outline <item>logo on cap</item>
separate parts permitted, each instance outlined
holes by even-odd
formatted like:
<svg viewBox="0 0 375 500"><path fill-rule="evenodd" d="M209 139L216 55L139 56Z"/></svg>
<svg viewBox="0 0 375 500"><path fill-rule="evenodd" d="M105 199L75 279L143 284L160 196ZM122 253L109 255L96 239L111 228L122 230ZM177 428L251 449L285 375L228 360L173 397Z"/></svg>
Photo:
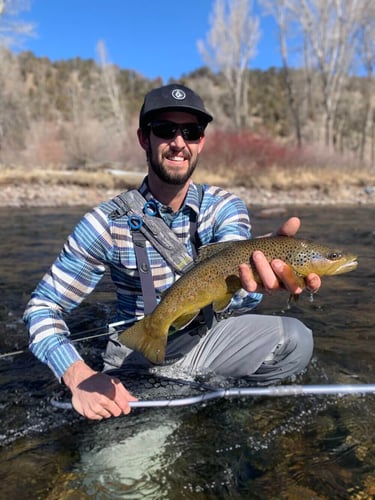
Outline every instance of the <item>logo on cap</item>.
<svg viewBox="0 0 375 500"><path fill-rule="evenodd" d="M186 95L184 91L180 89L174 89L172 92L172 97L173 97L177 100L182 100L186 98Z"/></svg>

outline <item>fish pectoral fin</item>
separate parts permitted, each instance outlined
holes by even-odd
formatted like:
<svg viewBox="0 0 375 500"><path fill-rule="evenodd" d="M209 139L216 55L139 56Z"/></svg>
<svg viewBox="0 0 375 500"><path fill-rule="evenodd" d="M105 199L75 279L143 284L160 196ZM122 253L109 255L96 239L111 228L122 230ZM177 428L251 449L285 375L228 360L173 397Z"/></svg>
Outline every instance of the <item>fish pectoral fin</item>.
<svg viewBox="0 0 375 500"><path fill-rule="evenodd" d="M147 328L147 317L145 319L138 321L131 327L121 332L118 337L118 340L129 348L141 352L150 361L155 364L163 363L165 356L167 338L167 334L152 335Z"/></svg>
<svg viewBox="0 0 375 500"><path fill-rule="evenodd" d="M176 330L180 330L184 328L190 324L197 316L199 314L199 310L195 312L181 315L176 319L173 321L172 325Z"/></svg>
<svg viewBox="0 0 375 500"><path fill-rule="evenodd" d="M233 274L226 277L225 282L225 288L222 288L219 296L214 300L213 304L213 308L215 312L222 312L227 308L230 303L234 293L241 288L241 282L238 276Z"/></svg>
<svg viewBox="0 0 375 500"><path fill-rule="evenodd" d="M227 293L233 295L236 291L240 290L242 285L239 276L235 275L236 274L232 274L228 276L227 276L225 280L227 291Z"/></svg>
<svg viewBox="0 0 375 500"><path fill-rule="evenodd" d="M304 289L306 285L303 276L295 271L291 266L287 265L286 264L286 269L284 269L283 274L285 279L288 281L297 283L302 289Z"/></svg>

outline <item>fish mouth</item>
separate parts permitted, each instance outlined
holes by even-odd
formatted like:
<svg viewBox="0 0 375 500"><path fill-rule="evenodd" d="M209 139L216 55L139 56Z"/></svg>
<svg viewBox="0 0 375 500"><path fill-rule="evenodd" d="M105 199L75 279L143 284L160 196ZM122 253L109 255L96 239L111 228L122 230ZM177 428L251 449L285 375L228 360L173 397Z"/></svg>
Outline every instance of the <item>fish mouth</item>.
<svg viewBox="0 0 375 500"><path fill-rule="evenodd" d="M340 274L348 272L353 270L357 268L358 265L357 256L350 256L346 261L336 268L334 274Z"/></svg>
<svg viewBox="0 0 375 500"><path fill-rule="evenodd" d="M325 259L311 259L312 267L311 272L315 272L320 275L332 276L341 274L349 272L355 269L358 265L357 256L351 255L346 255L337 260Z"/></svg>

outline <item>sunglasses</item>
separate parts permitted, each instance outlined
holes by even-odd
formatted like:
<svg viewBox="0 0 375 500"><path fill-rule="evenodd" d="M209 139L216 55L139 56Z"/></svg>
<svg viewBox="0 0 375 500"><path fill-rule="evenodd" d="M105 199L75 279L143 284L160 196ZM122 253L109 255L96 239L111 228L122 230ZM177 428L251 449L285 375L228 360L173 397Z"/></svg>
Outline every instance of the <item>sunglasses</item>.
<svg viewBox="0 0 375 500"><path fill-rule="evenodd" d="M169 121L155 121L148 124L151 130L156 137L169 140L174 138L176 135L178 130L180 130L182 136L185 141L195 141L201 138L204 134L205 126L201 124L197 123L186 123L180 124Z"/></svg>

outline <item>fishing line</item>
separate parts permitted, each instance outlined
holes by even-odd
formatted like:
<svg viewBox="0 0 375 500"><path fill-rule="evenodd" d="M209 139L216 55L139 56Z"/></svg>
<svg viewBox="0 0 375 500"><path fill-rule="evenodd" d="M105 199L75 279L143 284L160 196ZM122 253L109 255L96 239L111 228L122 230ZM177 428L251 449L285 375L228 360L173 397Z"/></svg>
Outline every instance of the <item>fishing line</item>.
<svg viewBox="0 0 375 500"><path fill-rule="evenodd" d="M98 331L103 329L104 328L108 329L127 324L128 323L134 322L134 320L123 320L112 323L103 326L85 330L75 334L70 335L70 339L73 341L77 341L84 340L92 338L94 338L105 335L107 333L108 335L108 332L96 335L90 335L86 337L81 337L81 335L87 335Z"/></svg>
<svg viewBox="0 0 375 500"><path fill-rule="evenodd" d="M185 398L154 400L141 400L134 402L129 402L130 408L163 407L171 407L186 406L205 402L213 399L224 398L256 396L267 396L272 397L295 396L320 395L333 395L342 396L350 394L357 395L375 393L375 384L360 384L348 385L332 384L330 385L295 385L279 386L257 387L248 387L221 389L208 392L195 396ZM72 410L74 406L69 402L63 402L52 398L51 403L55 408L67 410Z"/></svg>
<svg viewBox="0 0 375 500"><path fill-rule="evenodd" d="M135 322L133 320L122 320L116 322L110 323L104 326L86 330L77 334L73 334L69 337L73 343L97 338L108 335L111 333L109 329ZM0 359L14 356L28 352L28 347L23 348L23 349L6 353L0 354ZM107 330L106 332L98 334L87 335L100 330L104 329L105 327ZM86 335L85 337L82 337L82 335Z"/></svg>

